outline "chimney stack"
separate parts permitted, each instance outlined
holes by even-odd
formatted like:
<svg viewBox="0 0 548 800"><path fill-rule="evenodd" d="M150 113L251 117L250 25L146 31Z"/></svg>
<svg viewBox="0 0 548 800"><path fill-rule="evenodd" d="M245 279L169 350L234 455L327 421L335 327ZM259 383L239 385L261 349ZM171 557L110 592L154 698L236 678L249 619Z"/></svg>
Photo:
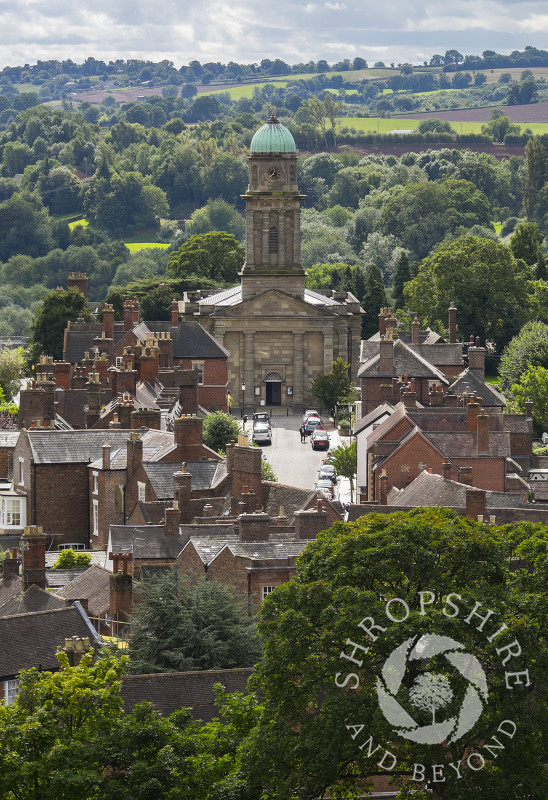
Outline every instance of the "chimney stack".
<svg viewBox="0 0 548 800"><path fill-rule="evenodd" d="M139 433L130 433L129 439L127 441L127 473L128 479L133 475L143 460L143 441L142 441Z"/></svg>
<svg viewBox="0 0 548 800"><path fill-rule="evenodd" d="M393 356L394 342L392 339L381 339L380 344L379 374L387 374L392 375L394 371L394 354Z"/></svg>
<svg viewBox="0 0 548 800"><path fill-rule="evenodd" d="M174 298L171 305L171 327L174 328L178 327L179 318L178 305L178 301Z"/></svg>
<svg viewBox="0 0 548 800"><path fill-rule="evenodd" d="M457 310L452 301L448 310L448 323L449 343L454 344L457 342L456 333L456 324Z"/></svg>
<svg viewBox="0 0 548 800"><path fill-rule="evenodd" d="M43 531L42 527L32 526L25 526L23 534L21 538L22 568L23 585L25 591L33 584L44 590L46 587L46 572L45 563L46 537Z"/></svg>
<svg viewBox="0 0 548 800"><path fill-rule="evenodd" d="M486 511L486 494L485 490L479 489L466 489L466 517L473 520L477 520L479 516L485 517Z"/></svg>
<svg viewBox="0 0 548 800"><path fill-rule="evenodd" d="M483 408L477 419L477 449L478 455L488 455L490 451L489 430L489 415L485 414Z"/></svg>
<svg viewBox="0 0 548 800"><path fill-rule="evenodd" d="M412 324L412 345L419 345L420 335L420 324L416 316L415 317Z"/></svg>
<svg viewBox="0 0 548 800"><path fill-rule="evenodd" d="M477 432L477 420L480 407L478 403L474 402L470 402L467 407L467 428L468 432Z"/></svg>

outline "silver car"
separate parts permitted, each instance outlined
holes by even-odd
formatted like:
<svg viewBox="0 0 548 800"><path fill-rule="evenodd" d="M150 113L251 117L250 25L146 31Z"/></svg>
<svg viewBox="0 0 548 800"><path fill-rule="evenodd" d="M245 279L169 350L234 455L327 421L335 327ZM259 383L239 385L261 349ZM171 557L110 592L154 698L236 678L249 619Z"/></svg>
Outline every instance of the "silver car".
<svg viewBox="0 0 548 800"><path fill-rule="evenodd" d="M265 422L256 422L253 427L252 441L261 444L271 444L272 440L272 435L271 428L269 424Z"/></svg>

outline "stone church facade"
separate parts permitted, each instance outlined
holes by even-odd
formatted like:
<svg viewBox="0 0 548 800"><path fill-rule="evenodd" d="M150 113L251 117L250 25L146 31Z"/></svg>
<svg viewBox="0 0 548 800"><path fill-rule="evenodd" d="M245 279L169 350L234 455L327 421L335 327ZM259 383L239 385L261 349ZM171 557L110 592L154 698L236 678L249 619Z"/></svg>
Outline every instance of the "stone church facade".
<svg viewBox="0 0 548 800"><path fill-rule="evenodd" d="M203 291L187 292L178 307L183 318L199 321L229 353L229 390L236 406L244 401L246 409L263 406L287 406L299 409L313 402L309 392L310 383L321 372L329 372L334 359L340 356L350 364L352 377L357 378L362 310L357 299L349 292L317 291L305 290L305 272L301 263L300 217L302 196L298 191L296 146L290 131L273 116L255 134L250 145L249 166L249 185L246 195L246 260L241 273L241 285L219 292Z"/></svg>

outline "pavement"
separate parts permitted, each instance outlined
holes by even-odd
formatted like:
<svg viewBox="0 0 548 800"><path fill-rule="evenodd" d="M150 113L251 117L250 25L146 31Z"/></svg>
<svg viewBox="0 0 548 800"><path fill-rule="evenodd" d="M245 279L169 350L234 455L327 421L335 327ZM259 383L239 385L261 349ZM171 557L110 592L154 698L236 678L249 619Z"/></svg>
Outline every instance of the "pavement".
<svg viewBox="0 0 548 800"><path fill-rule="evenodd" d="M299 428L302 422L301 414L286 416L271 416L272 438L272 445L260 445L265 460L269 462L280 483L312 490L316 482L318 470L326 455L325 451L318 451L312 450L309 436L306 437L306 443L301 443L300 439ZM325 429L330 437L330 450L342 443L349 444L349 437L340 437L335 428L332 421L322 417ZM350 481L345 478L340 478L335 491L335 498L344 503L350 501ZM246 433L251 437L252 429L252 422L250 418L245 425Z"/></svg>

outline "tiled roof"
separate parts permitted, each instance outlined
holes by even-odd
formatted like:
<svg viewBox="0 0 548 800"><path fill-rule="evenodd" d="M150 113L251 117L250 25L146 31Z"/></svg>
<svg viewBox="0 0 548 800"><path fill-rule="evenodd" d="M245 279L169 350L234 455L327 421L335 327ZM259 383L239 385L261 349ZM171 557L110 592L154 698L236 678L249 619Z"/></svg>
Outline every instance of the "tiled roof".
<svg viewBox="0 0 548 800"><path fill-rule="evenodd" d="M22 432L24 436L28 437L33 459L36 464L72 463L89 463L102 457L102 445L107 442L114 448L125 446L130 433L126 430L81 430L67 431L30 429Z"/></svg>
<svg viewBox="0 0 548 800"><path fill-rule="evenodd" d="M2 430L4 431L0 431L0 448L14 448L17 443L20 434L20 430L14 431L6 431Z"/></svg>
<svg viewBox="0 0 548 800"><path fill-rule="evenodd" d="M227 546L235 556L252 560L269 560L267 561L293 559L301 555L309 542L301 540L283 540L279 541L272 539L262 542L229 542Z"/></svg>
<svg viewBox="0 0 548 800"><path fill-rule="evenodd" d="M400 376L407 375L411 378L418 377L423 377L431 379L437 379L440 383L449 384L443 373L432 364L401 341L396 339L393 348L393 370L390 374L395 377ZM380 355L378 348L376 354L369 358L369 360L363 363L358 372L358 377L382 377L384 373L379 373Z"/></svg>
<svg viewBox="0 0 548 800"><path fill-rule="evenodd" d="M88 604L88 611L91 616L99 616L104 614L109 609L110 601L110 572L102 567L95 565L90 567L56 593L67 600L87 600Z"/></svg>
<svg viewBox="0 0 548 800"><path fill-rule="evenodd" d="M52 610L60 608L64 608L66 604L62 598L57 595L46 591L35 585L31 585L25 592L19 594L0 606L0 617L10 616L32 612Z"/></svg>
<svg viewBox="0 0 548 800"><path fill-rule="evenodd" d="M468 458L477 456L477 436L475 432L471 433L459 432L440 433L436 432L424 432L424 436L442 453L451 458ZM497 432L489 431L489 455L492 457L509 457L511 454L509 435L505 432Z"/></svg>
<svg viewBox="0 0 548 800"><path fill-rule="evenodd" d="M103 328L102 322L72 322L70 329L67 333L66 338L66 360L73 364L81 362L84 357L86 351L91 352L94 346L94 340L101 337ZM125 332L123 322L115 322L114 327L114 345L123 337Z"/></svg>
<svg viewBox="0 0 548 800"><path fill-rule="evenodd" d="M207 722L220 715L214 703L213 685L217 683L223 685L228 692L246 692L247 681L251 673L251 668L155 674L149 675L127 675L123 677L121 692L126 713L130 713L137 703L145 701L152 703L156 709L166 716L183 707L190 708L195 719Z"/></svg>
<svg viewBox="0 0 548 800"><path fill-rule="evenodd" d="M226 359L229 355L228 351L221 345L197 322L191 322L180 321L176 329L171 326L171 322L151 322L147 323L152 332L169 332L172 340L173 357L177 359L188 358L196 359L203 358L217 358Z"/></svg>
<svg viewBox="0 0 548 800"><path fill-rule="evenodd" d="M416 507L426 506L453 507L459 508L466 506L466 491L473 487L454 481L445 479L439 475L422 471L408 486L401 490L390 490L387 503L391 506ZM523 493L517 492L504 492L486 491L486 505L488 509L505 508L517 508L523 505Z"/></svg>
<svg viewBox="0 0 548 800"><path fill-rule="evenodd" d="M418 345L414 345L406 339L404 339L405 343L413 350L429 362L436 365L445 366L462 366L463 362L462 351L462 343L451 344L446 342L436 343L421 343Z"/></svg>
<svg viewBox="0 0 548 800"><path fill-rule="evenodd" d="M86 571L86 568L80 569L74 568L76 569L46 569L46 583L48 588L57 589L63 587L70 583Z"/></svg>
<svg viewBox="0 0 548 800"><path fill-rule="evenodd" d="M20 670L34 667L44 670L57 670L59 666L55 655L58 646L63 646L65 639L73 636L90 637L90 644L94 644L93 634L83 612L72 606L59 609L0 618L0 677L5 679L16 675Z"/></svg>
<svg viewBox="0 0 548 800"><path fill-rule="evenodd" d="M158 499L170 499L174 497L174 491L173 474L180 469L180 464L171 462L158 462L156 463L144 463L143 467L149 479L153 489ZM208 460L192 461L186 462L187 471L192 475L191 490L201 490L210 488L214 481L219 465L219 461Z"/></svg>
<svg viewBox="0 0 548 800"><path fill-rule="evenodd" d="M175 559L183 548L183 540L181 536L165 536L164 526L149 525L143 526L132 526L110 525L110 532L111 552L120 553L129 553L134 552L135 559L159 559L164 558Z"/></svg>
<svg viewBox="0 0 548 800"><path fill-rule="evenodd" d="M295 512L304 509L316 497L316 492L310 490L282 484L277 482L263 481L263 504L265 512L272 517L278 516L280 512L280 507L283 507L284 515L288 517L289 521L293 521Z"/></svg>
<svg viewBox="0 0 548 800"><path fill-rule="evenodd" d="M172 432L151 429L144 433L141 437L143 441L143 462L150 462L157 461L164 457L176 447L174 440L174 436ZM111 444L111 454L110 469L126 469L127 465L127 441L129 438L130 431L125 430L125 438L121 444L118 442L112 442L109 436L110 431L104 431L105 441ZM89 465L91 468L102 469L102 453L101 456ZM177 471L174 467L173 472Z"/></svg>
<svg viewBox="0 0 548 800"><path fill-rule="evenodd" d="M0 608L13 599L21 594L22 588L22 582L20 577L16 575L11 575L10 577L0 580Z"/></svg>
<svg viewBox="0 0 548 800"><path fill-rule="evenodd" d="M226 545L228 541L237 542L237 535L234 531L234 524L226 525L211 526L203 525L198 527L206 529L202 532L192 535L190 541L186 544L184 549L192 546L204 564L209 564ZM189 526L182 526L182 530L183 534ZM215 527L214 531L208 530Z"/></svg>
<svg viewBox="0 0 548 800"><path fill-rule="evenodd" d="M376 422L386 415L392 415L395 407L391 403L383 402L364 417L363 417L354 424L353 433L355 435L372 424Z"/></svg>
<svg viewBox="0 0 548 800"><path fill-rule="evenodd" d="M495 388L486 383L483 379L468 368L461 372L450 386L448 391L453 394L459 394L467 390L472 392L476 392L481 399L484 407L502 407L506 406L506 401L502 394L498 392Z"/></svg>

